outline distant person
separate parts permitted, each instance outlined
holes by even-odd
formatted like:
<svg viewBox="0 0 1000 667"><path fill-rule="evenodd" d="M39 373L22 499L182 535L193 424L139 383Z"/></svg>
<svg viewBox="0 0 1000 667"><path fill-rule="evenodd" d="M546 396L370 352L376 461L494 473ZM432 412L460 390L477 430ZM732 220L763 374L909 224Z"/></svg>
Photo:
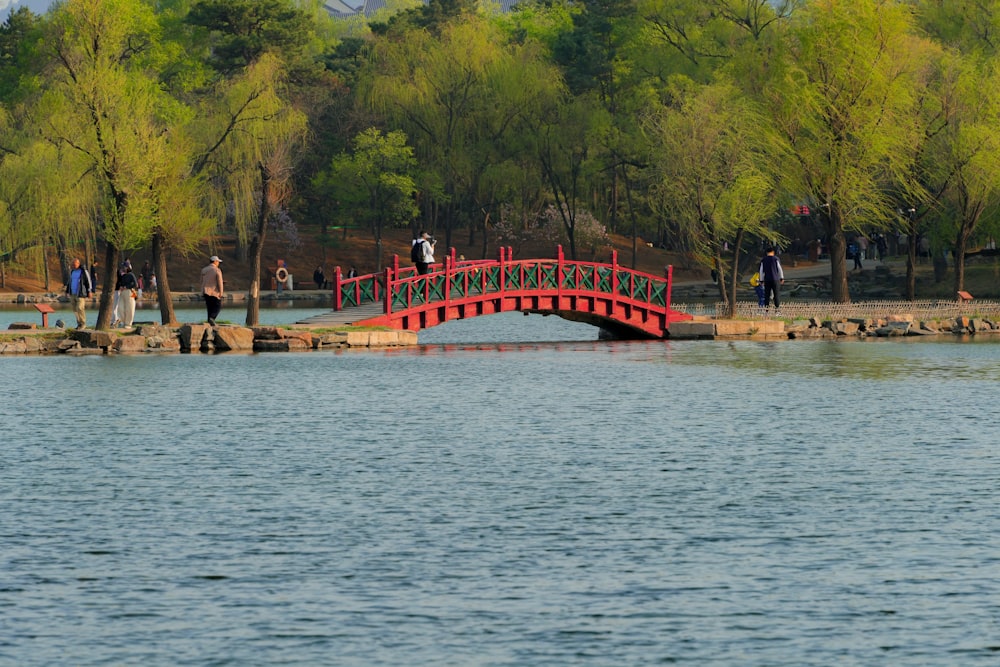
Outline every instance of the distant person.
<svg viewBox="0 0 1000 667"><path fill-rule="evenodd" d="M314 271L313 278L317 289L324 289L326 281L325 278L325 273L321 264Z"/></svg>
<svg viewBox="0 0 1000 667"><path fill-rule="evenodd" d="M201 288L206 304L208 322L213 328L216 324L216 319L221 311L224 292L223 274L219 266L222 260L218 256L214 255L209 258L209 264L202 269L201 276Z"/></svg>
<svg viewBox="0 0 1000 667"><path fill-rule="evenodd" d="M127 265L119 281L119 311L121 318L120 325L124 327L132 327L134 320L138 285L138 281L132 269L131 265Z"/></svg>
<svg viewBox="0 0 1000 667"><path fill-rule="evenodd" d="M878 262L884 262L888 249L888 243L885 235L880 233L876 239L876 243L878 258Z"/></svg>
<svg viewBox="0 0 1000 667"><path fill-rule="evenodd" d="M758 301L758 306L762 307L766 306L765 291L764 287L760 279L760 273L758 272L751 277L749 282L754 291Z"/></svg>
<svg viewBox="0 0 1000 667"><path fill-rule="evenodd" d="M71 269L68 280L65 286L65 292L70 298L77 323L77 328L82 329L86 328L86 314L85 310L86 300L92 292L93 286L88 271L81 266L81 261L77 258L73 258L71 265Z"/></svg>
<svg viewBox="0 0 1000 667"><path fill-rule="evenodd" d="M348 272L347 277L348 278L354 278L358 277L358 273L355 267L353 265Z"/></svg>
<svg viewBox="0 0 1000 667"><path fill-rule="evenodd" d="M857 238L848 246L848 256L854 259L854 264L853 269L859 271L863 269L862 258L862 251Z"/></svg>
<svg viewBox="0 0 1000 667"><path fill-rule="evenodd" d="M125 267L131 267L130 259L126 259L117 270L113 294L112 317L112 327L120 326L122 321L121 312L121 279L125 272Z"/></svg>
<svg viewBox="0 0 1000 667"><path fill-rule="evenodd" d="M776 251L774 247L769 247L759 266L759 274L764 286L765 299L763 305L768 308L772 299L773 299L776 312L780 307L780 287L784 282L784 276L780 261L776 255Z"/></svg>
<svg viewBox="0 0 1000 667"><path fill-rule="evenodd" d="M140 290L150 290L151 277L153 273L153 270L149 261L147 259L144 263L140 271L140 276L141 280L140 285Z"/></svg>
<svg viewBox="0 0 1000 667"><path fill-rule="evenodd" d="M871 243L864 234L860 234L855 238L862 259L872 259L869 255L869 251L871 247Z"/></svg>
<svg viewBox="0 0 1000 667"><path fill-rule="evenodd" d="M96 294L99 281L98 274L98 261L95 259L91 265L89 273L93 289L92 292Z"/></svg>
<svg viewBox="0 0 1000 667"><path fill-rule="evenodd" d="M428 274L430 265L434 262L433 252L436 241L425 231L421 231L418 236L413 242L413 247L411 250L411 258L416 266L419 275Z"/></svg>

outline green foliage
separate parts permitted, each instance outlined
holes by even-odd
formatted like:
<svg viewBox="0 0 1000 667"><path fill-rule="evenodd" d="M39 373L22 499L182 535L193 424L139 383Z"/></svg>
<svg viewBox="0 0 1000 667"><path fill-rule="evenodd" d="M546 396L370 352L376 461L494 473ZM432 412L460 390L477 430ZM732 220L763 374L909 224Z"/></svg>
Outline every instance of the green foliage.
<svg viewBox="0 0 1000 667"><path fill-rule="evenodd" d="M291 0L199 0L192 8L187 18L188 23L208 29L214 36L209 62L225 75L231 75L259 60L266 53L279 53L287 61L292 62L303 54L313 34L313 24L308 15Z"/></svg>
<svg viewBox="0 0 1000 667"><path fill-rule="evenodd" d="M413 172L416 166L412 148L407 145L405 134L397 130L383 135L377 128L370 128L358 134L354 139L352 152L335 156L329 169L317 178L317 185L340 205L343 214L352 219L367 221L377 239L380 235L383 225L406 226L418 212L414 203L416 190Z"/></svg>

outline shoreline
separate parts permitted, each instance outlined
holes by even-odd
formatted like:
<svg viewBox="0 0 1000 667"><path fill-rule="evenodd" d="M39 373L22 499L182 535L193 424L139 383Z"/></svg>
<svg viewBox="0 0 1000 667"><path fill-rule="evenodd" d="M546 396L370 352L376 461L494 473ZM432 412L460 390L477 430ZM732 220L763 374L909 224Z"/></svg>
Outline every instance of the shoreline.
<svg viewBox="0 0 1000 667"><path fill-rule="evenodd" d="M294 325L249 327L233 325L184 324L174 327L148 323L139 324L128 329L105 331L82 329L39 328L33 324L25 323L0 334L0 355L51 354L89 355L163 353L274 352L328 350L347 348L381 348L414 346L419 344L417 332L358 328L311 328ZM918 320L907 313L877 318L846 318L822 320L816 317L787 323L779 319L749 320L730 320L699 316L689 321L674 322L665 341L682 340L789 340L854 339L902 337L937 337L948 335L972 338L979 335L1000 334L1000 320L962 316L941 320Z"/></svg>

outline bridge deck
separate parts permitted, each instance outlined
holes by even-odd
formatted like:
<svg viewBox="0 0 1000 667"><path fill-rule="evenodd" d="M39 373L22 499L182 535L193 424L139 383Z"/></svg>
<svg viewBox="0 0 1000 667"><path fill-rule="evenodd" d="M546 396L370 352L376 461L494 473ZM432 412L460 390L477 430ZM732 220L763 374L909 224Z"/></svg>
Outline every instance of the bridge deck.
<svg viewBox="0 0 1000 667"><path fill-rule="evenodd" d="M384 303L368 303L360 306L345 307L341 312L333 310L298 321L295 324L318 328L324 327L347 326L382 314L384 310Z"/></svg>

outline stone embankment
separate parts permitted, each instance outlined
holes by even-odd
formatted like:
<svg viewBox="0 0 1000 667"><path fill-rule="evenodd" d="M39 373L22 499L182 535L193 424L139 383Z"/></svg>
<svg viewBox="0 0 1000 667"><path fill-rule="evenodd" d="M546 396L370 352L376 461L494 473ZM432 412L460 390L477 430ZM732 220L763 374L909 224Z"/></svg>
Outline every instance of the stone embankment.
<svg viewBox="0 0 1000 667"><path fill-rule="evenodd" d="M672 323L670 330L670 339L732 339L737 338L796 339L816 339L846 337L858 338L877 337L1000 334L1000 320L963 316L940 320L917 320L910 314L899 314L876 318L844 318L836 320L827 320L812 318L787 323L783 320L769 319L756 321L715 319L708 317L697 317L691 321Z"/></svg>
<svg viewBox="0 0 1000 667"><path fill-rule="evenodd" d="M280 293L272 291L261 291L260 296L261 301L318 301L322 302L331 299L331 290L300 290L292 291L286 290ZM43 293L16 293L0 292L0 303L7 304L28 305L36 303L69 303L69 298L63 294L51 292ZM175 303L198 302L203 302L203 298L200 292L175 292L171 293L171 301ZM245 302L249 296L246 291L227 292L223 302L237 304ZM155 294L146 293L143 303L156 303ZM99 298L99 293L93 300L95 304Z"/></svg>
<svg viewBox="0 0 1000 667"><path fill-rule="evenodd" d="M342 331L312 331L305 329L288 329L277 327L248 327L221 325L190 324L174 327L151 324L120 331L32 329L30 333L21 334L10 332L0 336L0 354L39 354L62 353L76 355L95 355L124 353L259 352L299 351L361 347L389 347L417 345L416 332L406 331L356 330Z"/></svg>

